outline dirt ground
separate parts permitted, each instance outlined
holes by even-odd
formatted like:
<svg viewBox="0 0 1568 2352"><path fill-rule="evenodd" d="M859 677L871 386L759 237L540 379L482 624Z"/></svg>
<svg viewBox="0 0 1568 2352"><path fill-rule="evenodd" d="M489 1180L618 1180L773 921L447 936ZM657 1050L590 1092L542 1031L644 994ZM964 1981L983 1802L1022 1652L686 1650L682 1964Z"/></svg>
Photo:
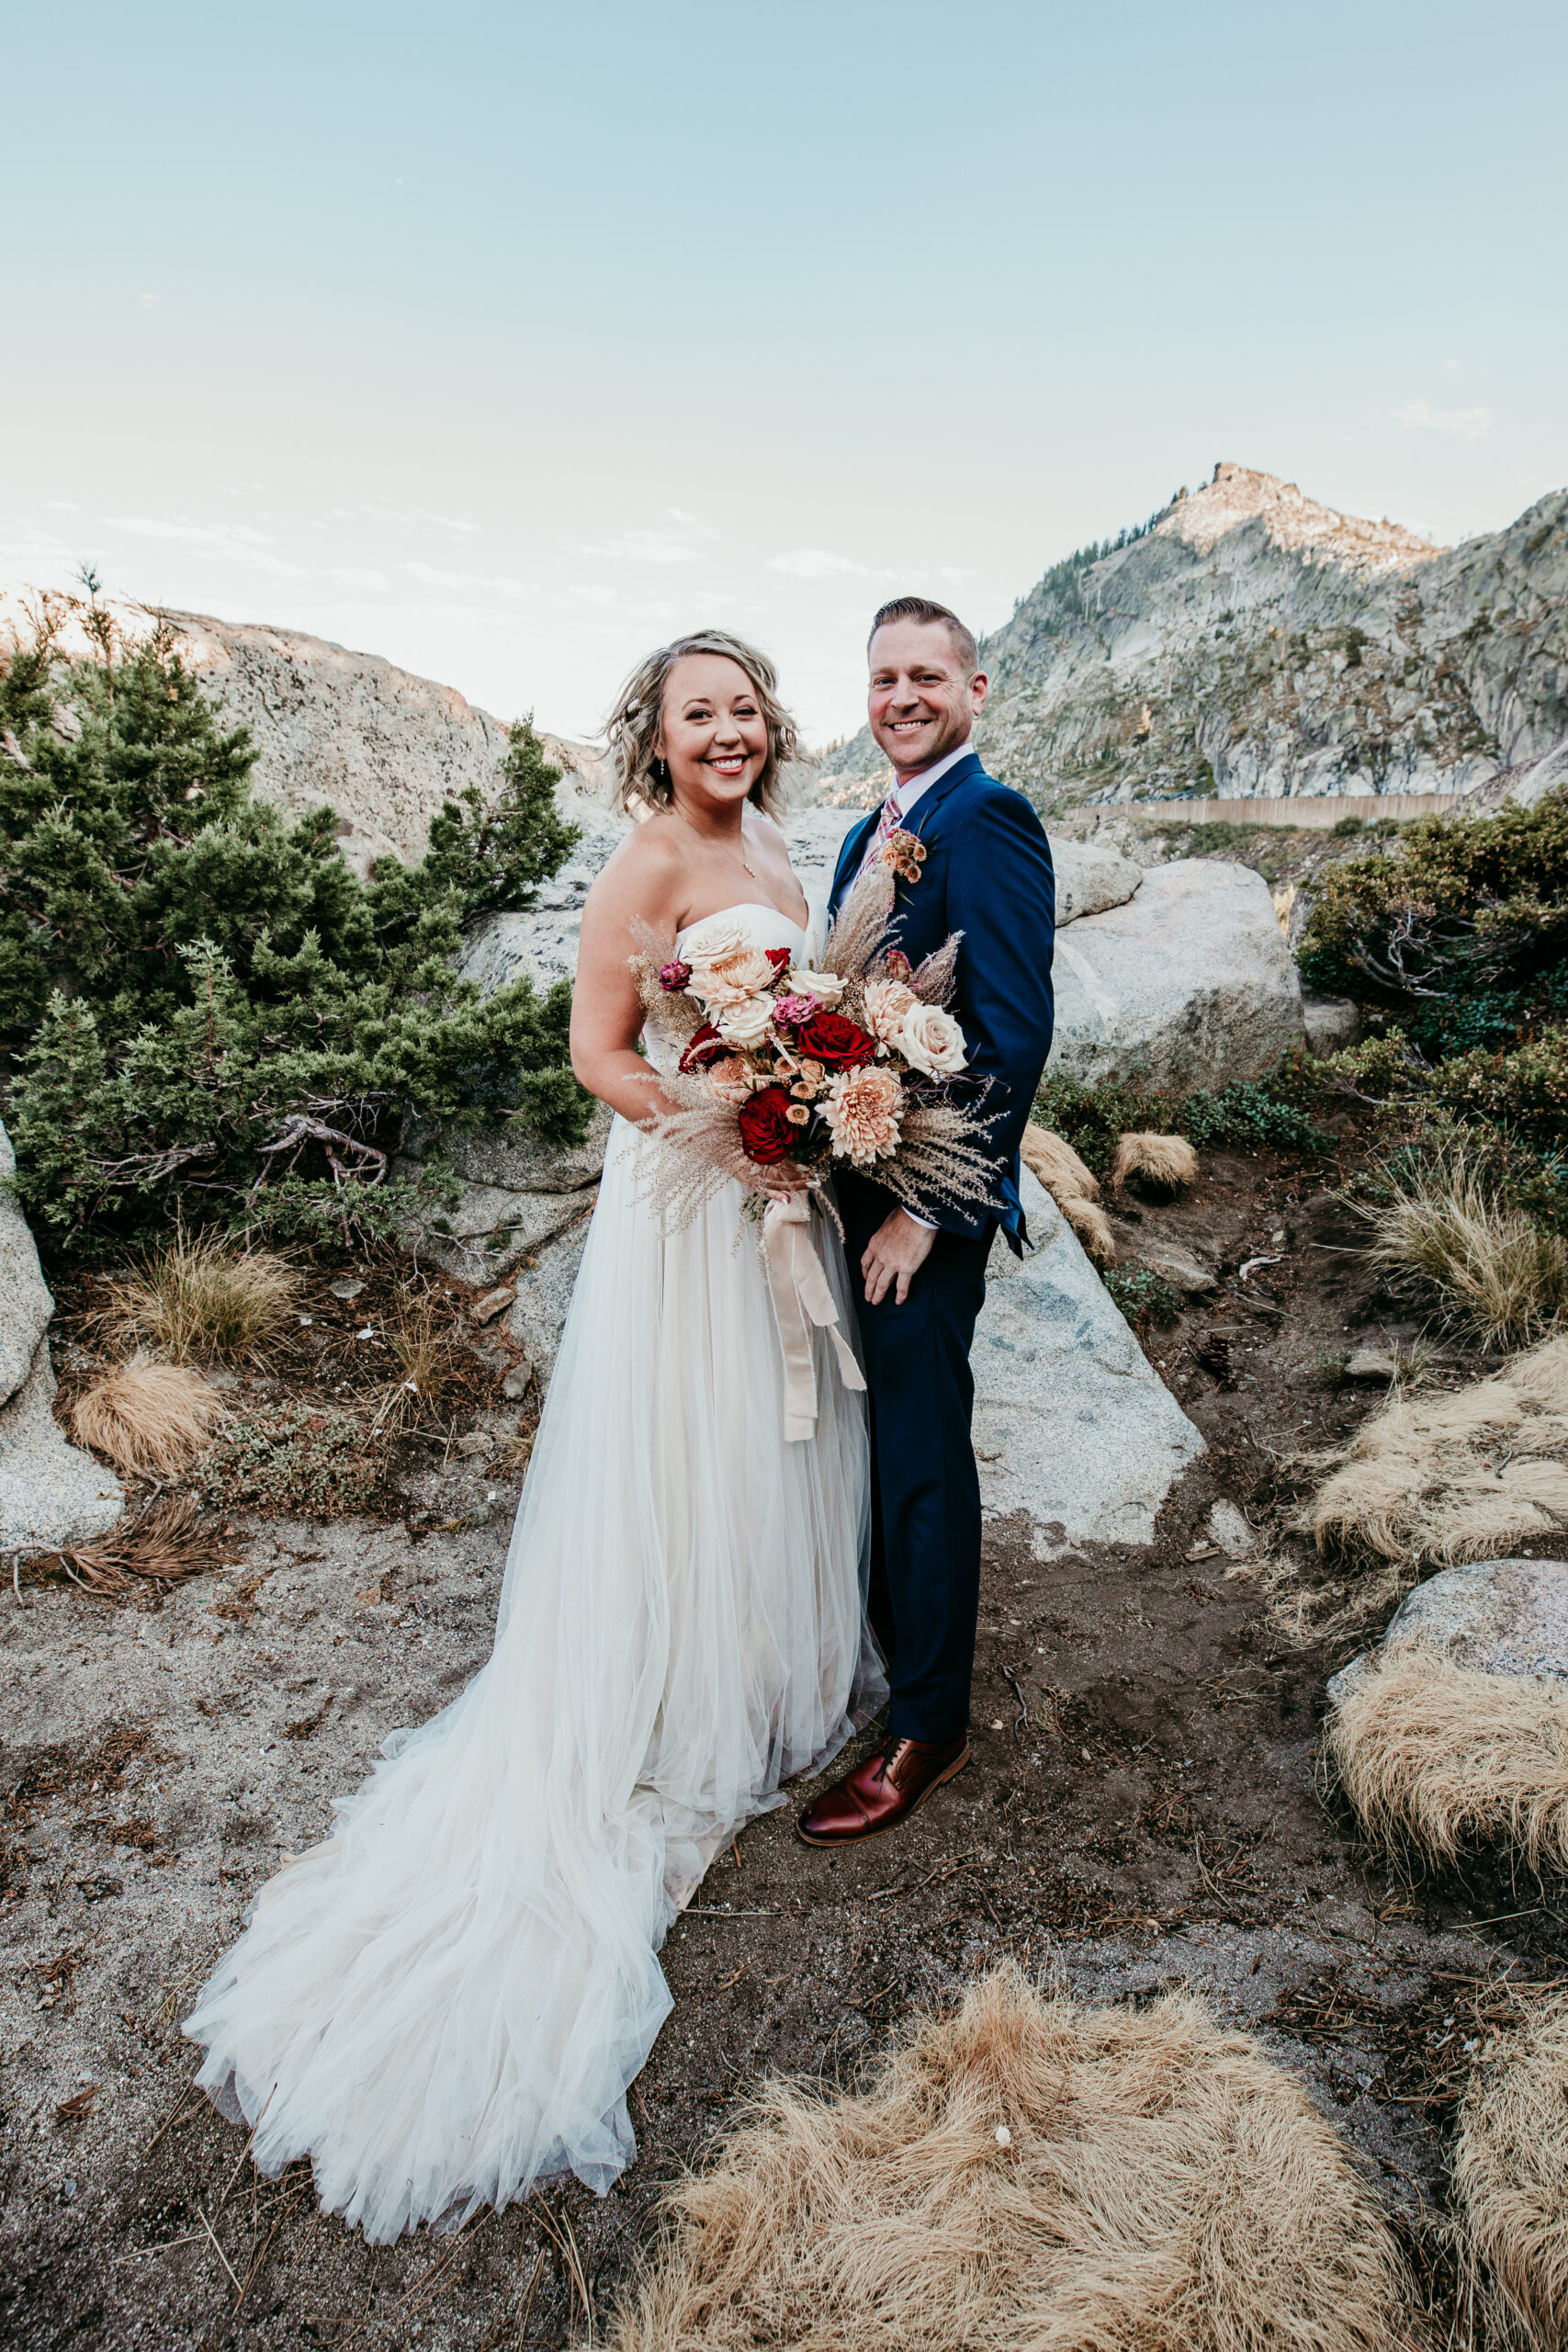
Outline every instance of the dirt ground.
<svg viewBox="0 0 1568 2352"><path fill-rule="evenodd" d="M1004 1952L1089 1998L1133 2000L1189 1985L1300 2072L1378 2182L1416 2252L1427 2313L1416 2336L1447 2341L1449 2278L1421 2219L1440 2211L1447 2128L1470 2061L1519 1985L1563 1974L1568 1918L1541 1890L1477 1871L1414 1891L1359 1850L1348 1818L1314 1785L1325 1676L1359 1645L1290 1647L1255 1566L1207 1542L1210 1507L1228 1498L1278 1551L1310 1450L1335 1442L1377 1398L1340 1375L1351 1345L1411 1337L1409 1315L1370 1287L1327 1166L1213 1153L1191 1200L1122 1224L1125 1256L1157 1234L1200 1247L1221 1267L1221 1288L1145 1344L1210 1445L1173 1494L1150 1548L1073 1553L1042 1566L1021 1526L988 1529L970 1768L900 1835L833 1857L794 1840L792 1804L747 1829L671 1934L664 1958L676 2007L632 2097L641 2158L602 2202L573 2183L448 2237L374 2249L315 2209L307 2169L258 2180L240 2132L186 2090L197 2063L175 2021L277 1857L322 1834L330 1795L352 1785L388 1732L444 1704L487 1655L520 1469L437 1448L380 1516L317 1521L231 1514L243 1559L147 1607L104 1608L73 1590L28 1585L0 1601L0 1668L7 1693L0 1982L4 2047L0 2337L17 2347L464 2347L561 2346L600 2321L655 2228L660 2187L705 2149L768 2068L848 2082L916 2005L942 2000ZM494 1385L470 1401L496 1420Z"/></svg>

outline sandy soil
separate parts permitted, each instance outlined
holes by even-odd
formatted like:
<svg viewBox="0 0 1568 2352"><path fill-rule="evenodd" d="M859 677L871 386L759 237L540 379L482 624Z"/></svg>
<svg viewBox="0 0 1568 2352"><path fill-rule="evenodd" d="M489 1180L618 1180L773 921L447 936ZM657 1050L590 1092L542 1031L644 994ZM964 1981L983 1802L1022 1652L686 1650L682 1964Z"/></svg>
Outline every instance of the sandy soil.
<svg viewBox="0 0 1568 2352"><path fill-rule="evenodd" d="M486 1657L518 1478L452 1459L412 1478L400 1516L311 1521L232 1517L243 1559L149 1606L107 1610L71 1591L28 1587L0 1603L0 1657L7 1695L0 2011L5 2050L0 2335L18 2347L420 2346L558 2346L611 2301L654 2228L660 2184L701 2154L767 2068L846 2080L915 2004L942 1998L1004 1951L1090 1997L1130 2000L1187 1984L1303 2074L1409 2228L1440 2199L1446 2124L1473 2047L1506 2005L1497 1985L1559 1975L1568 1932L1540 1893L1476 1873L1414 1893L1358 1852L1348 1820L1314 1792L1325 1677L1346 1655L1288 1648L1248 1564L1207 1544L1210 1506L1226 1497L1274 1540L1303 1476L1290 1459L1348 1429L1373 1400L1325 1364L1359 1340L1399 1335L1398 1309L1369 1290L1321 1170L1215 1154L1192 1201L1123 1227L1128 1249L1159 1232L1220 1253L1224 1288L1147 1346L1210 1442L1145 1550L1076 1553L1042 1566L1021 1526L989 1530L975 1708L975 1764L901 1834L838 1858L801 1848L788 1809L755 1824L716 1868L666 1948L675 2010L634 2096L641 2161L603 2202L574 2183L447 2239L374 2250L316 2211L303 2166L277 2184L257 2180L237 2132L186 2091L196 2060L175 2020L277 1856L322 1834L331 1793L352 1785L387 1732L441 1705ZM1280 1262L1241 1284L1235 1271L1285 1229ZM1214 1328L1230 1331L1231 1384L1213 1374ZM1446 2302L1441 2262L1422 2256L1435 2311Z"/></svg>

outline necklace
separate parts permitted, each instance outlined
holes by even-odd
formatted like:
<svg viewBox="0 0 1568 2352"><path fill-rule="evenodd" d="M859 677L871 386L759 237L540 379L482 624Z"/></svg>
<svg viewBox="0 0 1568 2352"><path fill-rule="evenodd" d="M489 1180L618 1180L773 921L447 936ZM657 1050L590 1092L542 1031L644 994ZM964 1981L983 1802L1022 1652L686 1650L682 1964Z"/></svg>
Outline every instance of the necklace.
<svg viewBox="0 0 1568 2352"><path fill-rule="evenodd" d="M743 820L742 816L742 828L738 850L741 865L749 877L755 879L756 875L747 857L744 841ZM675 813L700 840L707 840L680 808L678 803L672 800L671 804Z"/></svg>

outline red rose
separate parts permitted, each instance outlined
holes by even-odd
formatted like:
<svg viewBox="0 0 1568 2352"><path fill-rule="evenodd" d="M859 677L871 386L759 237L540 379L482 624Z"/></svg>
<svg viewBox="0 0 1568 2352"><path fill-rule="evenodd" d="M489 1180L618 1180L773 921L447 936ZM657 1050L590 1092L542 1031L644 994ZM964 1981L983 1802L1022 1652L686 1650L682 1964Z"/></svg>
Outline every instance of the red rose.
<svg viewBox="0 0 1568 2352"><path fill-rule="evenodd" d="M855 1023L833 1012L820 1011L798 1027L795 1038L799 1054L833 1069L860 1068L874 1060L877 1041Z"/></svg>
<svg viewBox="0 0 1568 2352"><path fill-rule="evenodd" d="M764 951L775 974L781 974L789 969L793 960L790 951L781 948Z"/></svg>
<svg viewBox="0 0 1568 2352"><path fill-rule="evenodd" d="M799 1139L797 1131L787 1116L792 1098L783 1086L769 1086L750 1094L738 1114L741 1145L750 1159L765 1167L790 1158Z"/></svg>
<svg viewBox="0 0 1568 2352"><path fill-rule="evenodd" d="M682 1055L678 1066L681 1074L690 1074L705 1069L729 1053L730 1049L713 1024L705 1022L694 1033Z"/></svg>

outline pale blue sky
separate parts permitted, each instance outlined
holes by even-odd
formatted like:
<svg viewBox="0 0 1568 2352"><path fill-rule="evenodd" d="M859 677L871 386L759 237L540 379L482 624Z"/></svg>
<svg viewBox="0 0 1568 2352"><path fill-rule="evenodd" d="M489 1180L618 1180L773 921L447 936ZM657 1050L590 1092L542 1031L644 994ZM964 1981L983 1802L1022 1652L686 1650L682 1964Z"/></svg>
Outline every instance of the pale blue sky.
<svg viewBox="0 0 1568 2352"><path fill-rule="evenodd" d="M78 2L12 13L6 39L6 356L0 377L0 581L63 579L85 557L123 594L318 631L446 680L499 712L582 733L649 641L714 618L758 637L817 741L859 724L864 617L883 594L922 583L988 628L1070 547L1138 519L1223 456L1286 475L1323 500L1453 538L1497 526L1568 475L1567 170L1561 125L1568 14L1547 0L1314 6L798 5L488 6L276 0L266 7Z"/></svg>

